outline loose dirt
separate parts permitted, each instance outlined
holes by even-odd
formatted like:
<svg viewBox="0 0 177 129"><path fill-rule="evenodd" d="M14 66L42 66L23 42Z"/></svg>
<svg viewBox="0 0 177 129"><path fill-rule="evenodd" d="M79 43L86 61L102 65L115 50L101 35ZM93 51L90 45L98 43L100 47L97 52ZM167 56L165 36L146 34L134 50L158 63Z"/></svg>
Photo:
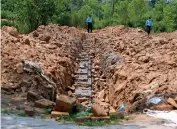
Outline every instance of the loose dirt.
<svg viewBox="0 0 177 129"><path fill-rule="evenodd" d="M53 94L56 98L56 94L64 94L72 97L74 96L75 84L77 79L76 75L80 64L77 59L84 54L83 49L83 42L86 44L91 44L89 52L88 51L89 57L92 57L91 76L92 81L91 92L92 103L96 103L104 107L104 110L109 114L120 109L121 104L125 104L125 110L128 112L132 112L141 111L145 108L154 108L154 106L146 104L148 99L154 96L163 96L163 104L168 105L166 101L169 97L177 102L177 31L172 33L167 33L153 34L149 36L141 29L127 28L123 26L109 27L100 30L96 30L89 34L81 30L72 27L52 25L47 26L41 26L36 30L29 34L19 34L15 28L6 27L4 26L1 33L2 53L2 63L1 72L2 76L1 80L2 96L7 95L12 96L11 99L20 97L21 98L27 99L28 92L34 92L33 99L45 99L52 100ZM78 99L79 102L89 107L91 106L90 99L88 103ZM23 65L22 61L26 62L25 66ZM26 104L30 103L26 100ZM85 80L81 78L83 82Z"/></svg>

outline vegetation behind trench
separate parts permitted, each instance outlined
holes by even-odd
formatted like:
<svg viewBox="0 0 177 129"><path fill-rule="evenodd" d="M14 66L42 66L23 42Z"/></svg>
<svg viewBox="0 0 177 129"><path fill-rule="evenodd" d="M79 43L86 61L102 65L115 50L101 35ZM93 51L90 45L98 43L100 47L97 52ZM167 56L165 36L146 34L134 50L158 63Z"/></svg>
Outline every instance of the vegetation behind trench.
<svg viewBox="0 0 177 129"><path fill-rule="evenodd" d="M34 30L40 25L45 25L51 23L55 23L61 25L73 26L78 27L86 28L86 20L87 16L91 14L93 18L93 25L94 29L102 28L108 26L120 25L124 25L130 27L140 27L144 28L146 19L151 16L153 20L153 32L170 32L176 30L177 26L177 0L174 0L170 3L165 3L164 0L154 0L150 2L143 0L1 0L1 15L2 19L8 19L1 21L1 26L6 25L12 26L16 26L20 32L25 33L30 32Z"/></svg>

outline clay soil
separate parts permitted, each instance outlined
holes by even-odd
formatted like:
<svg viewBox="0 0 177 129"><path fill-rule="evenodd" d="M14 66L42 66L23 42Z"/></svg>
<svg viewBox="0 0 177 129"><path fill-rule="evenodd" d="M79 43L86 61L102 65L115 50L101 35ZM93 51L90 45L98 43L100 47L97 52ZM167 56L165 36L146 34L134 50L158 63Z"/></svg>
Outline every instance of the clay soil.
<svg viewBox="0 0 177 129"><path fill-rule="evenodd" d="M177 96L177 32L167 33L153 34L149 36L141 29L127 28L123 26L109 27L99 30L94 30L93 33L89 34L82 30L72 27L52 25L42 26L29 34L16 34L9 32L12 31L16 32L15 29L6 29L9 27L3 27L1 33L2 38L1 39L2 48L1 73L2 77L1 80L2 96L6 95L13 96L10 98L19 97L25 97L28 91L36 91L42 98L51 99L51 95L50 84L37 75L30 74L23 72L21 60L31 61L37 63L42 68L45 73L57 86L57 93L64 94L67 86L72 86L74 82L74 78L73 75L76 70L77 63L76 59L82 48L82 42L90 42L92 45L90 52L94 58L92 66L94 70L98 69L98 71L93 71L93 76L95 80L92 85L94 94L93 99L102 103L104 106L106 102L111 107L118 109L122 103L126 103L127 111L141 111L148 105L145 105L146 99L155 95L160 95L166 98L170 97L175 99ZM149 89L150 93L146 94L146 93Z"/></svg>

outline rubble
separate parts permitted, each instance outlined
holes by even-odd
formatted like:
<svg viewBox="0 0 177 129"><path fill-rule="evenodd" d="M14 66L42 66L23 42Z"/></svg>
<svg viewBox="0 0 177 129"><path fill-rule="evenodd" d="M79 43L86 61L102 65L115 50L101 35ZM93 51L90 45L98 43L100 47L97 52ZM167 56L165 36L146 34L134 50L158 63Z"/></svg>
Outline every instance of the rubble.
<svg viewBox="0 0 177 129"><path fill-rule="evenodd" d="M105 109L101 106L97 104L93 104L95 105L92 105L91 109L94 115L97 116L107 116L108 115Z"/></svg>
<svg viewBox="0 0 177 129"><path fill-rule="evenodd" d="M162 104L160 105L158 105L153 109L161 111L166 111L173 110L173 106L172 105Z"/></svg>
<svg viewBox="0 0 177 129"><path fill-rule="evenodd" d="M1 82L3 93L16 94L17 96L23 93L27 93L26 97L29 102L35 104L36 107L43 108L54 105L54 101L56 101L53 113L51 114L53 118L59 117L64 113L67 117L73 110L82 111L92 109L93 116L89 117L78 117L75 121L84 121L85 119L94 120L109 120L111 115L117 118L124 118L124 113L119 110L122 103L127 104L123 111L130 112L142 111L146 108L158 110L172 110L177 108L177 64L177 40L176 38L177 32L169 33L154 34L149 37L140 29L130 28L126 28L122 26L109 27L99 30L95 30L94 34L87 34L83 31L72 27L52 25L40 26L33 32L29 34L19 34L15 28L2 27L2 77ZM29 110L29 114L33 111Z"/></svg>
<svg viewBox="0 0 177 129"><path fill-rule="evenodd" d="M94 51L95 57L93 61L94 65L101 68L97 71L93 70L94 75L95 79L93 92L97 93L94 97L98 99L97 102L101 101L105 101L115 108L115 109L119 108L121 103L127 103L127 111L141 111L146 108L153 108L155 105L150 105L146 103L148 99L157 95L160 96L164 96L163 101L157 104L158 105L165 104L170 95L174 100L176 96L172 93L177 93L176 82L176 72L177 68L174 64L177 58L175 48L177 48L175 35L177 34L177 31L170 33L164 33L151 35L151 39L141 30L130 28L123 28L120 26L116 27L109 27L99 30L94 31L96 34L94 38L92 35L87 36L87 40L91 41L92 47L92 51ZM101 76L104 76L106 85L100 85ZM138 93L138 96L133 96ZM106 90L109 92L105 94Z"/></svg>
<svg viewBox="0 0 177 129"><path fill-rule="evenodd" d="M36 93L32 91L28 91L27 96L27 100L29 101L33 101L33 102L40 99L40 96Z"/></svg>
<svg viewBox="0 0 177 129"><path fill-rule="evenodd" d="M6 85L8 87L11 82L13 85L17 85L24 79L28 78L29 86L25 92L32 90L38 94L46 99L52 100L52 85L49 88L50 82L54 82L56 86L56 92L63 93L66 87L70 85L71 86L73 82L72 78L72 74L74 70L73 62L75 58L76 58L80 51L83 34L79 32L76 28L60 27L56 25L50 25L46 26L41 26L35 31L27 35L23 34L18 34L18 37L15 37L8 33L11 30L16 32L16 29L12 27L13 28L7 27L3 27L1 34L2 36L1 42L2 44L2 69L3 69L1 81L2 85ZM25 67L26 69L21 68L23 67L21 62L23 59L26 63L24 64L30 64L30 66L38 66L38 70L42 69L43 73L48 80L42 76L39 77L36 72L31 72L31 67ZM46 42L45 44L41 44L41 40ZM65 65L61 64L60 61L65 62ZM58 46L54 44L63 44Z"/></svg>
<svg viewBox="0 0 177 129"><path fill-rule="evenodd" d="M94 120L98 121L102 120L107 121L105 120L110 120L110 116L102 116L100 117L91 117L91 120L96 121Z"/></svg>
<svg viewBox="0 0 177 129"><path fill-rule="evenodd" d="M52 111L51 114L51 118L55 118L60 117L58 118L65 116L63 117L69 116L69 113L67 112L62 112Z"/></svg>
<svg viewBox="0 0 177 129"><path fill-rule="evenodd" d="M25 114L27 114L29 116L34 116L35 112L33 107L26 107L25 110Z"/></svg>
<svg viewBox="0 0 177 129"><path fill-rule="evenodd" d="M46 108L53 107L54 103L54 102L51 101L46 99L42 99L35 101L35 106L39 108Z"/></svg>
<svg viewBox="0 0 177 129"><path fill-rule="evenodd" d="M80 117L76 117L75 121L78 122L83 122L91 119L91 117L89 116L82 116Z"/></svg>
<svg viewBox="0 0 177 129"><path fill-rule="evenodd" d="M65 95L61 95L57 96L56 100L56 104L54 108L55 111L65 112L69 112L69 113L73 112L73 109L76 102L76 99L71 97L69 97Z"/></svg>
<svg viewBox="0 0 177 129"><path fill-rule="evenodd" d="M173 106L173 107L177 108L177 104L174 99L170 98L169 99L168 97L167 102Z"/></svg>

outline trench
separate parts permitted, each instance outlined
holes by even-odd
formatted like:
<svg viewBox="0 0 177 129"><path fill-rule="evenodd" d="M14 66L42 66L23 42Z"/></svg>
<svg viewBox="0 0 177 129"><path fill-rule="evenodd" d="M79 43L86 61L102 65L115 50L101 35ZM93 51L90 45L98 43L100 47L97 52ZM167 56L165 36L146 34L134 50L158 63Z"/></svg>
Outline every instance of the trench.
<svg viewBox="0 0 177 129"><path fill-rule="evenodd" d="M92 79L93 81L91 70L92 62L92 58L90 54L90 47L91 47L89 43L84 41L83 40L82 48L83 48L80 53L77 59L76 60L78 64L77 69L77 71L75 73L75 81L73 86L75 87L75 91L72 95L77 98L77 99L80 103L85 102L85 106L88 105L86 108L90 108L92 103L91 99L92 91Z"/></svg>

